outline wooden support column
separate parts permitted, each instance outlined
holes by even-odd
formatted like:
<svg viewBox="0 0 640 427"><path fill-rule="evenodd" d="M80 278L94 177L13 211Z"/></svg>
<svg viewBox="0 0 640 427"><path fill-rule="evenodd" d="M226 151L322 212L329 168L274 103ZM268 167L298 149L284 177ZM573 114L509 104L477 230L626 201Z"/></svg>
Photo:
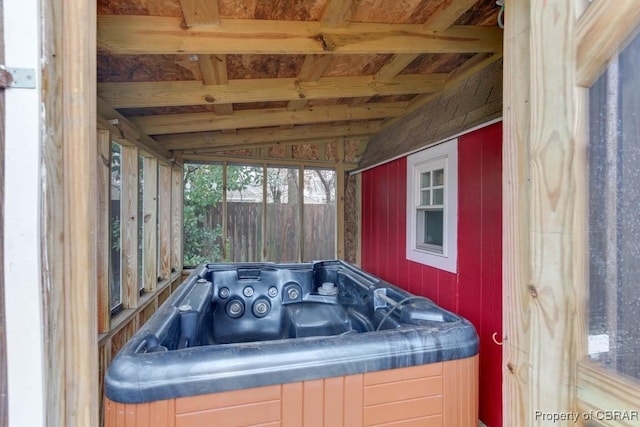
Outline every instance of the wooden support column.
<svg viewBox="0 0 640 427"><path fill-rule="evenodd" d="M304 218L304 186L305 170L304 165L300 165L298 169L298 198L297 202L298 206L298 221L299 227L297 227L297 238L299 243L298 252L298 262L302 262L304 259L304 246L305 241Z"/></svg>
<svg viewBox="0 0 640 427"><path fill-rule="evenodd" d="M79 0L47 0L39 2L41 27L39 60L42 65L42 79L40 116L43 178L41 183L42 193L41 228L42 250L41 259L42 277L33 277L34 281L42 281L45 317L44 329L47 360L42 360L46 373L46 421L48 425L79 427L99 425L98 401L97 302L95 257L96 243L96 84L96 3ZM34 408L42 397L37 392L32 396ZM31 124L38 127L38 121Z"/></svg>
<svg viewBox="0 0 640 427"><path fill-rule="evenodd" d="M171 165L161 164L159 167L159 205L158 214L159 228L158 232L159 250L159 264L158 280L169 280L171 273L171 257L170 259L171 247Z"/></svg>
<svg viewBox="0 0 640 427"><path fill-rule="evenodd" d="M183 173L182 168L177 167L173 167L171 173L171 272L180 272L182 269L182 262L183 226L182 221L183 199Z"/></svg>
<svg viewBox="0 0 640 427"><path fill-rule="evenodd" d="M139 295L138 280L138 149L134 146L122 145L121 158L122 165L121 192L121 215L120 220L122 268L122 303L124 308L137 308Z"/></svg>
<svg viewBox="0 0 640 427"><path fill-rule="evenodd" d="M503 206L503 333L503 424L508 425L526 426L531 414L531 395L529 357L531 351L530 332L526 324L531 302L531 293L527 288L531 280L531 274L529 238L530 221L529 203L530 183L529 156L530 107L530 51L529 44L531 33L529 18L531 6L529 0L509 3L506 12L504 74Z"/></svg>
<svg viewBox="0 0 640 427"><path fill-rule="evenodd" d="M582 250L586 211L576 211L584 194L582 171L579 164L584 158L576 141L577 98L575 64L575 25L574 2L554 2L543 5L528 0L508 2L505 35L505 75L503 167L503 203L504 359L504 425L524 426L549 424L536 411L547 413L569 413L575 409L575 382L581 329L577 326L583 294L579 289L585 286L579 254Z"/></svg>
<svg viewBox="0 0 640 427"><path fill-rule="evenodd" d="M99 294L97 299L98 325L98 333L108 333L110 326L110 305L109 284L110 248L110 233L111 229L110 216L111 160L111 140L109 130L99 130L97 136L97 146L96 161L97 169L96 173L97 183L96 193L97 197L96 242L96 286Z"/></svg>
<svg viewBox="0 0 640 427"><path fill-rule="evenodd" d="M143 166L144 174L143 205L143 254L144 258L143 267L143 280L145 292L152 292L156 290L158 279L158 257L157 244L158 232L157 223L158 201L158 163L156 157L145 157Z"/></svg>
<svg viewBox="0 0 640 427"><path fill-rule="evenodd" d="M338 161L336 168L336 200L337 204L336 209L337 220L336 241L337 246L336 253L338 259L344 259L345 251L345 247L344 243L345 237L345 223L344 219L345 207L345 170L344 166L345 156L344 137L339 137L336 145Z"/></svg>

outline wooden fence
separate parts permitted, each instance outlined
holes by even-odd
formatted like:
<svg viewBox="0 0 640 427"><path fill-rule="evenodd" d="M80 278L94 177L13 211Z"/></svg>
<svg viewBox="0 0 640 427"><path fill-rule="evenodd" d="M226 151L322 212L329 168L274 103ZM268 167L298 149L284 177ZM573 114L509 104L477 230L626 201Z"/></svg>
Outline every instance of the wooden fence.
<svg viewBox="0 0 640 427"><path fill-rule="evenodd" d="M304 204L304 226L299 228L298 204L267 204L266 232L264 232L262 219L263 203L229 202L227 206L227 229L226 260L234 262L262 261L262 239L265 238L265 260L278 262L297 261L301 242L303 242L303 261L335 258L336 232L336 209L334 204ZM207 227L214 227L222 222L222 207L211 207L207 219ZM299 233L303 233L302 240Z"/></svg>

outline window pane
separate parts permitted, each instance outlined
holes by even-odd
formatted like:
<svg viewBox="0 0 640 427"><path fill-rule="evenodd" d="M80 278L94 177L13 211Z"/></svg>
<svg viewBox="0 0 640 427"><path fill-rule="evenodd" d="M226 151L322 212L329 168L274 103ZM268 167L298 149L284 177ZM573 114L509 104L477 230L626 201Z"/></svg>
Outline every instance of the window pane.
<svg viewBox="0 0 640 427"><path fill-rule="evenodd" d="M424 235L423 240L425 244L439 246L441 247L443 244L443 210L436 210L434 211L426 211L424 221L425 221L424 230Z"/></svg>
<svg viewBox="0 0 640 427"><path fill-rule="evenodd" d="M266 247L266 260L276 262L299 261L299 237L300 233L299 226L298 203L299 172L297 168L269 167L267 171L267 232L265 237Z"/></svg>
<svg viewBox="0 0 640 427"><path fill-rule="evenodd" d="M262 261L262 234L263 200L263 187L262 183L263 167L230 165L227 169L227 246L226 256L228 262Z"/></svg>
<svg viewBox="0 0 640 427"><path fill-rule="evenodd" d="M443 211L442 209L430 210L421 209L417 211L417 228L416 226L417 237L416 241L419 249L439 253L443 253L443 240L444 232Z"/></svg>
<svg viewBox="0 0 640 427"><path fill-rule="evenodd" d="M304 224L303 260L309 261L335 258L336 240L336 172L331 170L317 170L304 169Z"/></svg>
<svg viewBox="0 0 640 427"><path fill-rule="evenodd" d="M121 271L121 158L121 145L112 142L111 147L111 181L110 222L110 245L111 249L110 258L110 307L112 310L118 307L122 302Z"/></svg>
<svg viewBox="0 0 640 427"><path fill-rule="evenodd" d="M444 169L440 169L433 171L433 186L440 186L444 185Z"/></svg>
<svg viewBox="0 0 640 427"><path fill-rule="evenodd" d="M426 188L430 187L431 184L430 183L431 172L430 171L428 172L421 173L421 188Z"/></svg>
<svg viewBox="0 0 640 427"><path fill-rule="evenodd" d="M142 290L144 287L144 256L143 252L144 244L144 199L143 195L144 191L144 157L139 155L138 160L138 225L138 289Z"/></svg>
<svg viewBox="0 0 640 427"><path fill-rule="evenodd" d="M429 190L424 190L422 191L421 192L421 200L420 204L424 206L430 205L431 203L431 194L430 196L431 191Z"/></svg>
<svg viewBox="0 0 640 427"><path fill-rule="evenodd" d="M433 192L434 199L433 200L433 204L436 205L443 205L444 203L444 189L434 189Z"/></svg>
<svg viewBox="0 0 640 427"><path fill-rule="evenodd" d="M211 262L219 262L223 260L222 221L223 165L209 165L187 164L184 168L184 204L183 208L184 246L184 266L194 266L206 261Z"/></svg>
<svg viewBox="0 0 640 427"><path fill-rule="evenodd" d="M638 219L638 207L640 203L640 121L637 113L640 109L640 80L637 73L637 65L640 61L640 36L636 38L617 59L613 60L609 68L590 90L589 204L590 286L589 321L589 333L593 338L592 342L599 341L601 345L589 347L590 358L606 367L640 380L640 329L637 325L640 314L640 287L637 282L640 275L640 223Z"/></svg>

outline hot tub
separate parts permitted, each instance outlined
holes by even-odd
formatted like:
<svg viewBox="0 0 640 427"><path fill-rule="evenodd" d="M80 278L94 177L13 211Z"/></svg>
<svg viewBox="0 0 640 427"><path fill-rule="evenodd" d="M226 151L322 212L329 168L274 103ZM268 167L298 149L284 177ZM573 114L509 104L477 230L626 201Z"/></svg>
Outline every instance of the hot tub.
<svg viewBox="0 0 640 427"><path fill-rule="evenodd" d="M200 265L180 286L114 358L105 377L105 426L283 425L300 426L322 425L339 426L373 425L401 421L423 425L477 425L477 364L478 338L474 327L466 320L435 305L432 301L409 293L341 261L322 261L313 263L291 264L252 263Z"/></svg>

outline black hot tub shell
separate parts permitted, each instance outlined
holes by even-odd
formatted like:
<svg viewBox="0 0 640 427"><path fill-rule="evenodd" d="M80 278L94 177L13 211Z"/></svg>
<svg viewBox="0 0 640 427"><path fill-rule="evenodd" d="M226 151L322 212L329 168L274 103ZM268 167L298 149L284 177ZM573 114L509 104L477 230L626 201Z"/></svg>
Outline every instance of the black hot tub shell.
<svg viewBox="0 0 640 427"><path fill-rule="evenodd" d="M429 299L413 295L342 261L333 260L296 264L249 263L201 265L190 275L114 358L105 377L105 395L114 402L138 403L269 385L398 368L471 357L478 353L478 338L474 327L466 320L437 306Z"/></svg>

